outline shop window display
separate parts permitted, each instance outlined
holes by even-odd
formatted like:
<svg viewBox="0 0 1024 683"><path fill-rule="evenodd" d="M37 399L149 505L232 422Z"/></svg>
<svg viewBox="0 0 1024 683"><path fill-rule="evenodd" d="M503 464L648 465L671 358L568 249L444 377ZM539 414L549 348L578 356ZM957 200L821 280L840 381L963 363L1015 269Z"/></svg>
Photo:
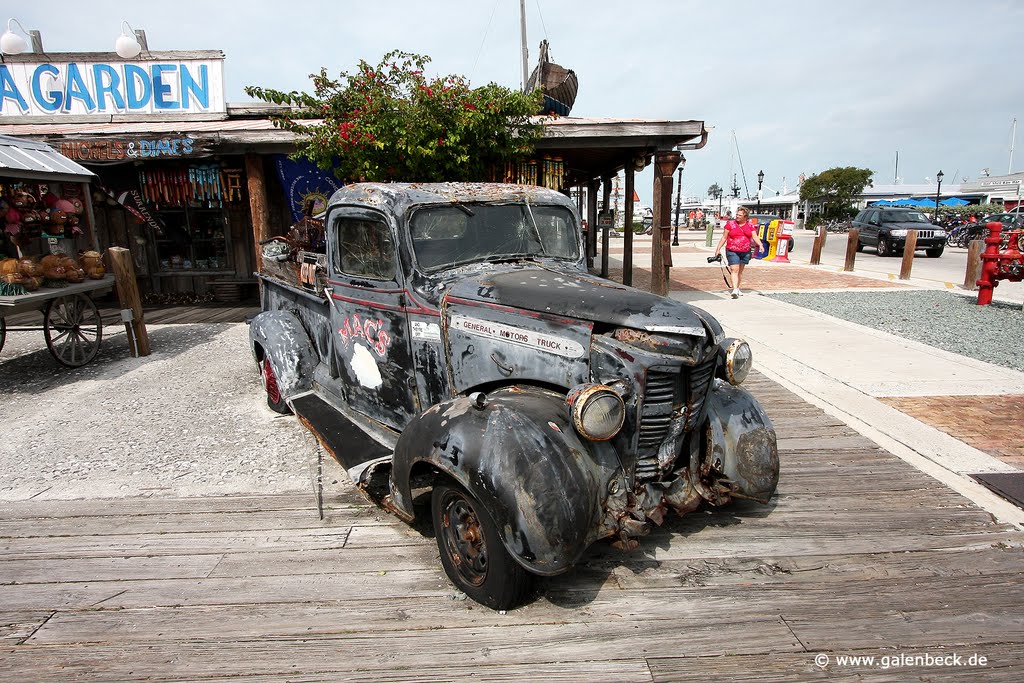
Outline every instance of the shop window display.
<svg viewBox="0 0 1024 683"><path fill-rule="evenodd" d="M160 271L170 272L191 271L226 271L229 267L225 217L221 209L189 208L167 209L156 213L163 225L163 234L155 240Z"/></svg>

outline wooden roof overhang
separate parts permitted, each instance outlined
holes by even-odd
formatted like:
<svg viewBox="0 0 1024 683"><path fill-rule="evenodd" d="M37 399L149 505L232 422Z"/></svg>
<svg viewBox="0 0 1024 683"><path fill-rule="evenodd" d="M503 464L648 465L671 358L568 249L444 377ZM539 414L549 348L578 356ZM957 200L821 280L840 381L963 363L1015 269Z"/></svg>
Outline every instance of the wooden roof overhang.
<svg viewBox="0 0 1024 683"><path fill-rule="evenodd" d="M672 121L629 119L564 117L546 121L544 136L536 145L538 153L561 157L566 165L570 185L581 184L595 178L606 178L616 175L618 171L630 168L638 171L651 162L651 157L658 150L676 150L699 149L707 143L709 132L702 121Z"/></svg>

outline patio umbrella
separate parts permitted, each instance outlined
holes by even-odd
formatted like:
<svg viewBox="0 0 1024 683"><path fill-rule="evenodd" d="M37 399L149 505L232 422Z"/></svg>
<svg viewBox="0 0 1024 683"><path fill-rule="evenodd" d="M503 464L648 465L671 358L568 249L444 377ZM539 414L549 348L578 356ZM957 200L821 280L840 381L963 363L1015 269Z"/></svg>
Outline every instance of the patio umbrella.
<svg viewBox="0 0 1024 683"><path fill-rule="evenodd" d="M889 206L893 205L893 202L888 200L877 200L879 201L872 202L871 205L874 206Z"/></svg>
<svg viewBox="0 0 1024 683"><path fill-rule="evenodd" d="M954 197L940 201L940 206L963 206L969 204L968 200L964 200L959 198Z"/></svg>

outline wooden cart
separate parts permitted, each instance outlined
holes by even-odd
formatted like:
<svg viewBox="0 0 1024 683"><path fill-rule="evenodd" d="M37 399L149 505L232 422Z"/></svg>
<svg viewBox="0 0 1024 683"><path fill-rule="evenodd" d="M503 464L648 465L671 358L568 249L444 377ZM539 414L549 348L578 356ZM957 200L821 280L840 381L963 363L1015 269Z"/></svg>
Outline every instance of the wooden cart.
<svg viewBox="0 0 1024 683"><path fill-rule="evenodd" d="M47 288L23 295L0 297L0 350L2 350L8 332L21 331L43 331L47 347L57 362L68 367L79 367L88 363L97 355L102 339L102 321L97 307L92 297L110 292L114 286L114 276L108 275L100 280L90 280L60 288ZM5 317L35 310L40 311L43 317L42 326L29 326L7 327Z"/></svg>

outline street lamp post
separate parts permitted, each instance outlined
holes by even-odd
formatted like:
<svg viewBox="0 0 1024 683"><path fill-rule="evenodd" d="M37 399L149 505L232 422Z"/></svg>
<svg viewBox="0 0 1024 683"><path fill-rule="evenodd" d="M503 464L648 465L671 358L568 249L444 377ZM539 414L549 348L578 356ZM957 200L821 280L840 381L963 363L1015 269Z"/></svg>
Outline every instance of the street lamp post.
<svg viewBox="0 0 1024 683"><path fill-rule="evenodd" d="M686 161L684 156L680 154L680 159L678 169L679 173L678 175L676 195L675 220L675 228L672 246L679 246L678 233L680 214L681 184L683 169Z"/></svg>
<svg viewBox="0 0 1024 683"><path fill-rule="evenodd" d="M939 222L939 206L942 180L944 175L941 170L936 174L937 184L937 189L935 201L935 212L934 221L937 226Z"/></svg>
<svg viewBox="0 0 1024 683"><path fill-rule="evenodd" d="M760 170L757 176L758 181L757 202L757 212L760 213L762 187L764 176L763 170Z"/></svg>

